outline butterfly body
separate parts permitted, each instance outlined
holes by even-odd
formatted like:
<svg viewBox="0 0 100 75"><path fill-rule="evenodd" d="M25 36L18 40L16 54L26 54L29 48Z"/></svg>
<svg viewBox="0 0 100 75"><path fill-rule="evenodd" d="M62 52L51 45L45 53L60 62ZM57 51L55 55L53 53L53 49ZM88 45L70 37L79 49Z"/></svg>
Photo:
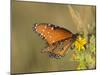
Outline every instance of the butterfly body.
<svg viewBox="0 0 100 75"><path fill-rule="evenodd" d="M76 35L71 32L68 30L64 28L57 26L56 26L52 24L44 23L40 23L38 24L34 24L33 29L35 31L40 34L40 36L46 40L48 45L42 52L46 52L49 53L50 58L51 57L59 58L60 56L64 56L66 51L67 51L69 47L73 42L76 38Z"/></svg>

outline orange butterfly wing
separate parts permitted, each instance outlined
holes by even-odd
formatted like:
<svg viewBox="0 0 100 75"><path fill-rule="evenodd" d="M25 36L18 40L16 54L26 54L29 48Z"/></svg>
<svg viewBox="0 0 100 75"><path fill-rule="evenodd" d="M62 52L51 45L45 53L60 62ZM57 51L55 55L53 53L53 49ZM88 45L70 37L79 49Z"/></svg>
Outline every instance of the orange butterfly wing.
<svg viewBox="0 0 100 75"><path fill-rule="evenodd" d="M59 27L55 27L54 25L45 23L41 23L39 24L34 24L36 25L32 28L34 28L36 32L40 33L41 37L42 36L47 40L48 44L52 44L59 41L66 39L71 38L73 34L71 34L73 33L63 28Z"/></svg>

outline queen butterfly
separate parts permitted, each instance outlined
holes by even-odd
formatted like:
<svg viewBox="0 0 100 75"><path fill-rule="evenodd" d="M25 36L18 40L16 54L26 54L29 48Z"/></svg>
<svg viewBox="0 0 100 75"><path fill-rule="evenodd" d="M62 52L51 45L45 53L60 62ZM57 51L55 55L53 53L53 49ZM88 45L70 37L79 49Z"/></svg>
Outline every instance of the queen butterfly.
<svg viewBox="0 0 100 75"><path fill-rule="evenodd" d="M73 42L76 38L77 36L77 34L74 34L70 31L66 29L52 24L44 23L40 23L38 24L34 24L33 28L32 26L33 31L35 31L40 34L41 37L46 40L47 44L47 47L41 51L43 52L47 52L48 53L50 57L59 58L65 55L65 53L68 49L69 47Z"/></svg>

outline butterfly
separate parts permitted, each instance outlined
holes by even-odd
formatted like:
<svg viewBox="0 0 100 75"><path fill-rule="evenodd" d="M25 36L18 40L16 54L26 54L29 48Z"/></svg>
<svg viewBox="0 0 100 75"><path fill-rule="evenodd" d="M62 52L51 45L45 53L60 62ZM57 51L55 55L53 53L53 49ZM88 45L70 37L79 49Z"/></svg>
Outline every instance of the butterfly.
<svg viewBox="0 0 100 75"><path fill-rule="evenodd" d="M47 43L47 46L40 52L44 53L44 52L48 53L49 57L56 58L58 58L63 57L68 50L68 49L72 44L75 40L77 38L78 34L74 34L70 31L62 27L55 25L47 23L41 23L37 24L37 23L33 25L32 30L38 33L42 39L43 38Z"/></svg>

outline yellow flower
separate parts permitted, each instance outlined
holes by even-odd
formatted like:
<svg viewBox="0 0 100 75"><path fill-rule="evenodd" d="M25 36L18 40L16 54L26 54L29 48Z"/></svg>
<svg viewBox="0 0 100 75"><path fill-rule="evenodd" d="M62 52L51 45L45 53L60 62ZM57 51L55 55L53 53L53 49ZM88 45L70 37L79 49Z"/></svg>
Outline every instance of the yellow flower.
<svg viewBox="0 0 100 75"><path fill-rule="evenodd" d="M86 39L81 37L82 36L78 36L78 37L74 43L75 47L78 51L86 49L84 47L84 46L86 43Z"/></svg>
<svg viewBox="0 0 100 75"><path fill-rule="evenodd" d="M87 69L85 64L83 63L85 62L83 62L79 64L77 68L77 70L86 69Z"/></svg>

